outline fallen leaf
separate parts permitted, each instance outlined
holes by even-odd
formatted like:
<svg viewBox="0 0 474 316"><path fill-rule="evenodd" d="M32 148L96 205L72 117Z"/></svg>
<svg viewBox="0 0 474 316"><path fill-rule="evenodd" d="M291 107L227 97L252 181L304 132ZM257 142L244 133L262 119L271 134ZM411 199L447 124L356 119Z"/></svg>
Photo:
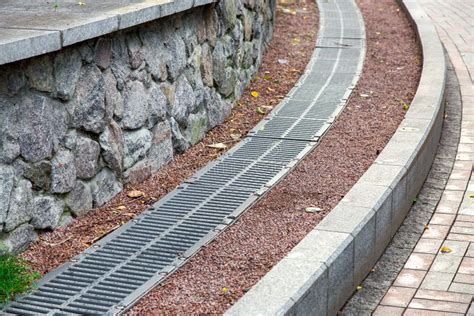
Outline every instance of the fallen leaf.
<svg viewBox="0 0 474 316"><path fill-rule="evenodd" d="M310 213L317 213L322 211L322 209L318 207L307 207L306 209L305 207L305 212Z"/></svg>
<svg viewBox="0 0 474 316"><path fill-rule="evenodd" d="M250 93L252 97L257 98L259 97L259 92L255 91L253 91Z"/></svg>
<svg viewBox="0 0 474 316"><path fill-rule="evenodd" d="M225 287L222 289L222 290L224 294L227 294L229 292L229 288Z"/></svg>
<svg viewBox="0 0 474 316"><path fill-rule="evenodd" d="M226 147L228 146L223 143L215 143L213 144L207 145L207 147L217 149L223 149L228 148Z"/></svg>
<svg viewBox="0 0 474 316"><path fill-rule="evenodd" d="M119 211L120 211L128 209L125 207L127 206L122 205L120 206L119 206L115 209Z"/></svg>
<svg viewBox="0 0 474 316"><path fill-rule="evenodd" d="M261 106L261 108L266 110L269 111L270 111L274 108L271 106Z"/></svg>
<svg viewBox="0 0 474 316"><path fill-rule="evenodd" d="M261 107L257 107L256 112L261 115L265 115L266 113Z"/></svg>
<svg viewBox="0 0 474 316"><path fill-rule="evenodd" d="M127 193L127 195L128 197L133 198L137 198L141 197L145 195L144 192L137 190L133 190Z"/></svg>
<svg viewBox="0 0 474 316"><path fill-rule="evenodd" d="M270 92L274 92L275 90L270 87L267 87L267 90Z"/></svg>
<svg viewBox="0 0 474 316"><path fill-rule="evenodd" d="M363 287L360 285L355 288L358 290L358 291L362 289Z"/></svg>
<svg viewBox="0 0 474 316"><path fill-rule="evenodd" d="M234 140L238 140L243 136L240 134L230 134L231 138Z"/></svg>
<svg viewBox="0 0 474 316"><path fill-rule="evenodd" d="M425 226L424 224L424 229L427 230L430 228L428 224L426 224Z"/></svg>
<svg viewBox="0 0 474 316"><path fill-rule="evenodd" d="M284 59L279 59L277 60L279 64L288 64L288 60Z"/></svg>
<svg viewBox="0 0 474 316"><path fill-rule="evenodd" d="M453 250L448 247L443 247L440 249L441 253L451 253L452 251Z"/></svg>
<svg viewBox="0 0 474 316"><path fill-rule="evenodd" d="M369 94L360 94L360 96L366 98L370 96Z"/></svg>
<svg viewBox="0 0 474 316"><path fill-rule="evenodd" d="M474 199L474 194L470 194L472 195L469 195L469 198Z"/></svg>

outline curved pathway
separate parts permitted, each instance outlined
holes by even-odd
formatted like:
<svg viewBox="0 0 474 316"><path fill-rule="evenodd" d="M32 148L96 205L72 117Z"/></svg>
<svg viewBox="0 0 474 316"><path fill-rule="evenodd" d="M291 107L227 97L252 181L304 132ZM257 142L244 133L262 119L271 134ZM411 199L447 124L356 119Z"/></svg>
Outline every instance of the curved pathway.
<svg viewBox="0 0 474 316"><path fill-rule="evenodd" d="M437 184L444 186L444 190L431 218L416 246L392 285L386 293L375 311L374 315L448 315L465 314L474 315L474 307L472 303L474 296L474 175L473 171L474 153L474 90L473 86L474 68L474 5L468 1L458 0L421 0L420 2L429 16L435 24L439 35L453 64L453 68L459 82L458 91L452 91L448 80L447 95L448 100L453 96L449 94L458 94L462 105L462 117L460 138L452 170L446 183L439 179ZM449 164L449 158L438 152L438 156Z"/></svg>

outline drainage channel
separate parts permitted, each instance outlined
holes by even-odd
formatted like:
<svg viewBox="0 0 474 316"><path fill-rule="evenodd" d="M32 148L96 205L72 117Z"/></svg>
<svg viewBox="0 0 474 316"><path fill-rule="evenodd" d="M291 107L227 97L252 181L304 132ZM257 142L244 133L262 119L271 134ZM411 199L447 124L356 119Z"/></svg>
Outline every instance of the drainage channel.
<svg viewBox="0 0 474 316"><path fill-rule="evenodd" d="M315 51L303 75L295 87L271 115L249 132L248 136L225 155L202 169L135 219L129 222L56 270L46 275L38 284L37 289L9 304L4 312L8 314L33 315L120 314L132 306L139 299L178 268L204 245L213 239L245 210L295 166L297 162L313 149L345 105L361 73L365 52L365 31L361 14L353 0L318 0L320 15L320 27Z"/></svg>

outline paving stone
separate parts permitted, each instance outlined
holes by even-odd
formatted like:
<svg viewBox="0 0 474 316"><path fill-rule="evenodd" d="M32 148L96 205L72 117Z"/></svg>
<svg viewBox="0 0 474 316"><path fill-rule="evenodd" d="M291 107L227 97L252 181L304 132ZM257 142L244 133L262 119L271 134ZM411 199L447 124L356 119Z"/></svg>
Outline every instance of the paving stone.
<svg viewBox="0 0 474 316"><path fill-rule="evenodd" d="M453 226L451 229L451 233L458 234L470 235L474 235L474 228L462 226Z"/></svg>
<svg viewBox="0 0 474 316"><path fill-rule="evenodd" d="M474 295L474 285L470 284L462 283L456 283L454 282L450 285L449 290L449 291L461 293L466 293Z"/></svg>
<svg viewBox="0 0 474 316"><path fill-rule="evenodd" d="M410 308L423 309L441 311L459 313L465 313L469 306L469 304L452 302L438 301L429 300L425 299L419 299L415 298L410 302L409 307Z"/></svg>
<svg viewBox="0 0 474 316"><path fill-rule="evenodd" d="M439 225L444 225L451 226L454 221L456 216L453 214L449 214L437 213L435 214L434 214L430 221L430 225L434 225L432 224Z"/></svg>
<svg viewBox="0 0 474 316"><path fill-rule="evenodd" d="M467 274L457 273L454 278L453 282L459 283L463 283L474 284L474 275L470 274Z"/></svg>
<svg viewBox="0 0 474 316"><path fill-rule="evenodd" d="M460 273L470 274L474 274L474 258L465 257L462 261L458 271Z"/></svg>
<svg viewBox="0 0 474 316"><path fill-rule="evenodd" d="M444 239L447 235L449 231L450 226L436 225L429 225L429 226L425 231L422 236L422 238L423 238Z"/></svg>
<svg viewBox="0 0 474 316"><path fill-rule="evenodd" d="M415 298L424 299L425 299L454 302L466 303L470 303L472 299L472 296L470 295L463 294L459 293L455 293L444 291L439 291L427 290L419 289L415 295Z"/></svg>
<svg viewBox="0 0 474 316"><path fill-rule="evenodd" d="M433 239L421 238L418 242L413 252L422 253L437 254L440 247L444 240L440 239Z"/></svg>
<svg viewBox="0 0 474 316"><path fill-rule="evenodd" d="M450 233L447 238L447 239L451 240L464 241L470 242L474 242L474 235L466 235L462 234Z"/></svg>
<svg viewBox="0 0 474 316"><path fill-rule="evenodd" d="M385 316L390 315L394 316L403 315L404 309L405 308L399 307L387 306L379 305L375 311L374 310L373 316Z"/></svg>
<svg viewBox="0 0 474 316"><path fill-rule="evenodd" d="M449 253L441 253L436 256L436 257L431 267L430 266L430 271L439 272L451 273L455 273L461 262L462 258L462 257L457 256L453 256Z"/></svg>
<svg viewBox="0 0 474 316"><path fill-rule="evenodd" d="M431 311L427 310L415 309L410 308L405 310L404 316L448 316L452 315L455 316L459 316L459 313L442 312L438 311Z"/></svg>
<svg viewBox="0 0 474 316"><path fill-rule="evenodd" d="M422 289L433 290L444 291L448 290L451 283L454 277L454 273L450 273L438 272L429 271L425 277L422 284L420 288Z"/></svg>
<svg viewBox="0 0 474 316"><path fill-rule="evenodd" d="M459 180L449 179L446 185L446 190L461 191L465 191L467 184L467 180Z"/></svg>
<svg viewBox="0 0 474 316"><path fill-rule="evenodd" d="M470 243L470 244L467 251L466 256L470 257L474 257L474 243Z"/></svg>
<svg viewBox="0 0 474 316"><path fill-rule="evenodd" d="M459 207L463 198L463 196L464 192L458 191L444 191L440 201L436 209L436 212L445 213L456 214Z"/></svg>
<svg viewBox="0 0 474 316"><path fill-rule="evenodd" d="M443 247L447 247L452 251L448 253L451 256L457 256L462 257L464 256L469 245L469 242L447 240L443 243Z"/></svg>
<svg viewBox="0 0 474 316"><path fill-rule="evenodd" d="M426 274L426 271L418 270L402 269L397 278L393 284L395 286L407 287L414 288L418 288L421 284Z"/></svg>
<svg viewBox="0 0 474 316"><path fill-rule="evenodd" d="M406 307L408 306L410 301L413 297L415 293L416 290L414 289L409 288L399 287L392 286L387 292L381 302L382 305L395 306L402 307Z"/></svg>

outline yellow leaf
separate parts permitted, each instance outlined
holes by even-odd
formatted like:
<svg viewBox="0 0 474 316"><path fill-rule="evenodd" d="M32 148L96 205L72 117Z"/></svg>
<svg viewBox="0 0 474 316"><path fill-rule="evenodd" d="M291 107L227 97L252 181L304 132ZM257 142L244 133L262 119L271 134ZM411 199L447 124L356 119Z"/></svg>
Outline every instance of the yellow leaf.
<svg viewBox="0 0 474 316"><path fill-rule="evenodd" d="M472 195L469 195L469 198L474 199L474 194L470 194Z"/></svg>
<svg viewBox="0 0 474 316"><path fill-rule="evenodd" d="M80 1L79 0L77 4L80 6L84 6L87 4L84 2Z"/></svg>
<svg viewBox="0 0 474 316"><path fill-rule="evenodd" d="M227 294L229 292L229 288L225 287L222 289L222 290L224 294Z"/></svg>
<svg viewBox="0 0 474 316"><path fill-rule="evenodd" d="M228 146L223 143L215 143L213 144L207 145L207 147L217 149L223 149L228 148L226 147Z"/></svg>
<svg viewBox="0 0 474 316"><path fill-rule="evenodd" d="M127 193L127 195L128 197L133 198L137 198L141 197L145 195L144 192L137 190L133 190Z"/></svg>
<svg viewBox="0 0 474 316"><path fill-rule="evenodd" d="M451 253L452 251L453 250L448 247L443 247L440 249L441 253Z"/></svg>
<svg viewBox="0 0 474 316"><path fill-rule="evenodd" d="M261 115L265 115L266 113L261 107L257 107L256 112Z"/></svg>
<svg viewBox="0 0 474 316"><path fill-rule="evenodd" d="M269 75L264 75L263 79L268 81L272 79L273 78Z"/></svg>
<svg viewBox="0 0 474 316"><path fill-rule="evenodd" d="M251 94L252 97L258 98L259 97L259 93L256 91L252 91Z"/></svg>
<svg viewBox="0 0 474 316"><path fill-rule="evenodd" d="M358 291L362 289L362 286L360 285L355 288L358 290Z"/></svg>

